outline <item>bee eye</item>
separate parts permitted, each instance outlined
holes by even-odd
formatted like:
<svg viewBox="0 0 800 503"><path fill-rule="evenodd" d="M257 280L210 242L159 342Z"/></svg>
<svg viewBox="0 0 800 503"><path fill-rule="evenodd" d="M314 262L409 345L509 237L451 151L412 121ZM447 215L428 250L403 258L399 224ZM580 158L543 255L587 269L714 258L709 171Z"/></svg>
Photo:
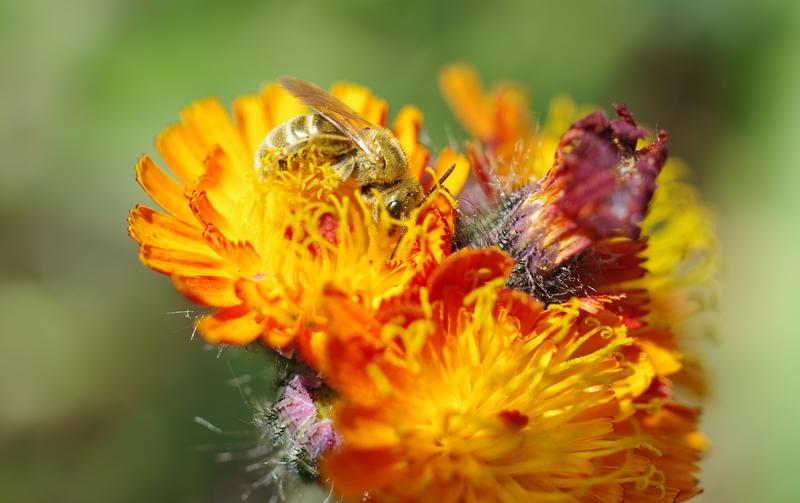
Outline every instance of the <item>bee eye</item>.
<svg viewBox="0 0 800 503"><path fill-rule="evenodd" d="M402 205L400 201L395 200L390 202L387 206L387 210L391 217L399 220L402 216Z"/></svg>

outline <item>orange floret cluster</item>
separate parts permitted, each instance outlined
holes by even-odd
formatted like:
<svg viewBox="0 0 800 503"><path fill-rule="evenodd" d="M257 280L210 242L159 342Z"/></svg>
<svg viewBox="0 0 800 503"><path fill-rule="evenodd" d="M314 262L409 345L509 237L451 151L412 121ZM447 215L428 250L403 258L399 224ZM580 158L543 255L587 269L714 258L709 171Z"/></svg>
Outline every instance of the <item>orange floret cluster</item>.
<svg viewBox="0 0 800 503"><path fill-rule="evenodd" d="M678 384L701 390L700 369L682 345L688 319L709 297L707 283L715 264L710 218L682 179L683 165L666 159L665 134L649 138L623 106L616 121L594 113L578 121L579 108L565 98L557 99L543 128L530 121L527 96L517 85L503 85L485 93L471 67L456 64L443 70L440 81L445 97L472 138L463 156L448 147L429 165L431 154L419 140L423 114L413 106L401 109L390 128L408 156L410 172L432 193L405 221L394 221L383 211L377 222L353 185L337 178L327 160L311 146L296 153L286 169L265 175L255 171L253 157L266 134L282 122L309 111L276 84L266 85L259 94L234 101L232 119L217 100L206 99L183 110L180 122L159 135L156 145L173 178L145 154L136 166L137 180L161 210L138 205L130 214L129 233L139 244L142 263L169 276L181 294L211 311L197 321L197 330L209 343L243 345L258 341L311 370L329 392L309 409L331 419L336 438L326 437L324 449L309 445L320 481L345 501L406 502L681 502L699 493L696 470L706 440L697 430L699 409L679 403L672 392ZM362 87L338 83L330 93L375 125L386 126L388 105ZM297 377L282 403L312 399ZM454 165L441 186L435 182Z"/></svg>

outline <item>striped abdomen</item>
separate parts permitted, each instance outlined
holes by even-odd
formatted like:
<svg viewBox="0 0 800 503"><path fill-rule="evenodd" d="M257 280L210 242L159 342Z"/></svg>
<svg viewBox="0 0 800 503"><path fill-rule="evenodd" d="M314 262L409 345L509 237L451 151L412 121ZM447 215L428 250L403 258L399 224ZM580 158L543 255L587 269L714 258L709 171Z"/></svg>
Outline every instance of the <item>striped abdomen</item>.
<svg viewBox="0 0 800 503"><path fill-rule="evenodd" d="M313 145L321 155L335 159L354 151L356 147L354 143L337 129L333 124L317 112L304 115L297 116L273 128L267 135L256 152L255 165L258 171L268 170L287 157L303 149Z"/></svg>

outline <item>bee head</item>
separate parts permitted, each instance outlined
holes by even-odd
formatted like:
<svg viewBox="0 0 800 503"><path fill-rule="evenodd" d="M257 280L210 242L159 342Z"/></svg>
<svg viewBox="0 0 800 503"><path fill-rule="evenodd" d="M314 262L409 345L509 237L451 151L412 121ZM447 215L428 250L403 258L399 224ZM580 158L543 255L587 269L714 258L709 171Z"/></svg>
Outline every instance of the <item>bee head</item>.
<svg viewBox="0 0 800 503"><path fill-rule="evenodd" d="M422 202L422 189L417 179L407 174L392 184L370 186L362 188L362 194L365 201L373 210L373 216L377 222L380 217L381 205L383 205L390 216L397 220L408 218L412 210Z"/></svg>

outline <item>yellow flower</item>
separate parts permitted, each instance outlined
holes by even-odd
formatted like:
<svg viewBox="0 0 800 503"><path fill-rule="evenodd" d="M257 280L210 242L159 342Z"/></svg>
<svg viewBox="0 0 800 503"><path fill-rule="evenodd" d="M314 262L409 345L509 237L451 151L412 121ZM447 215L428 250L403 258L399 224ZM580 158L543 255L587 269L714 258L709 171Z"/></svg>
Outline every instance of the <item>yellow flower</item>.
<svg viewBox="0 0 800 503"><path fill-rule="evenodd" d="M181 123L169 127L157 138L156 147L176 178L169 177L147 154L137 164L137 180L163 212L140 205L130 213L129 233L140 245L140 259L152 269L170 276L175 286L191 301L217 310L198 321L198 331L211 343L246 344L260 337L268 345L285 350L299 349L310 363L315 364L326 318L318 308L323 286L331 283L359 298L365 306L377 306L382 298L401 289L422 263L439 261L449 252L453 221L452 209L443 195L434 195L404 223L409 227L394 259L389 260L399 236L389 236L387 214L375 223L352 185L339 181L331 171L330 160L320 157L313 148L302 150L291 159L292 169L270 174L263 180L254 168L254 155L267 132L284 121L309 111L277 85L266 85L258 96L245 96L234 100L232 122L218 100L208 98L181 111ZM430 177L425 171L430 154L417 140L423 116L415 107L402 108L391 128L409 158L411 173L430 184L453 163L458 166L444 186L456 194L468 174L467 161L448 148L441 153ZM385 125L389 107L363 87L338 83L330 92L374 124Z"/></svg>
<svg viewBox="0 0 800 503"><path fill-rule="evenodd" d="M539 501L671 501L694 492L694 484L686 484L695 468L698 446L687 442L695 425L693 418L680 423L685 437L660 430L658 416L644 409L623 409L619 398L630 370L622 350L633 343L619 317L594 302L572 301L545 309L527 295L501 287L514 263L498 250L462 250L410 285L417 285L372 313L340 291L328 288L325 305L330 317L327 365L322 374L341 396L334 406L335 427L343 443L323 460L323 471L338 494L356 500L366 493L370 501L464 502ZM694 456L683 460L684 449Z"/></svg>

